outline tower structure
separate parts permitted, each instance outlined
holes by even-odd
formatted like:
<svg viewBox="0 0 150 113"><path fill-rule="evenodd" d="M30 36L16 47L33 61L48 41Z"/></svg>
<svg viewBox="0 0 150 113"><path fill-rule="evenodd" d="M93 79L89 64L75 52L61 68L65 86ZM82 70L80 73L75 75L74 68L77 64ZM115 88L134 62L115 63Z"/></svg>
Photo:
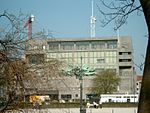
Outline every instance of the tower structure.
<svg viewBox="0 0 150 113"><path fill-rule="evenodd" d="M92 5L92 9L91 22L90 21L91 27L90 31L91 33L91 38L95 37L95 33L96 23L96 16L93 15L94 12L93 7L93 0L91 1Z"/></svg>
<svg viewBox="0 0 150 113"><path fill-rule="evenodd" d="M28 39L31 39L32 37L32 22L33 22L35 17L33 16L35 15L30 15L30 18L29 16L28 20L24 26L24 27L28 27Z"/></svg>

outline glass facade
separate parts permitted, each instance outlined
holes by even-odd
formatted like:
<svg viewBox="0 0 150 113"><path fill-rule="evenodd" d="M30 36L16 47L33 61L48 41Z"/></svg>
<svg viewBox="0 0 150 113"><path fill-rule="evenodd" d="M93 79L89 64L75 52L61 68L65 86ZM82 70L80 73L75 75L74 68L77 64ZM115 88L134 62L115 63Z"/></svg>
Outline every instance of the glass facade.
<svg viewBox="0 0 150 113"><path fill-rule="evenodd" d="M81 56L82 58L82 63L86 65L90 66L94 68L107 69L113 69L117 70L118 66L117 53L118 50L117 45L117 40L83 40L81 41L65 41L49 42L49 52L47 56L49 58L55 58L62 59L70 63L80 65L81 63Z"/></svg>
<svg viewBox="0 0 150 113"><path fill-rule="evenodd" d="M117 47L117 41L108 41L107 44L107 49L116 49Z"/></svg>
<svg viewBox="0 0 150 113"><path fill-rule="evenodd" d="M106 63L116 63L117 61L117 52L108 51L110 52L106 52L105 59L106 57Z"/></svg>
<svg viewBox="0 0 150 113"><path fill-rule="evenodd" d="M91 49L105 49L106 48L105 43L105 41L94 41L92 42L91 43Z"/></svg>
<svg viewBox="0 0 150 113"><path fill-rule="evenodd" d="M75 41L73 42L50 42L49 45L49 50L62 50L60 51L67 50L65 51L72 50L90 50L88 49L95 50L110 49L117 49L117 41L80 41L82 42L77 41L77 42Z"/></svg>
<svg viewBox="0 0 150 113"><path fill-rule="evenodd" d="M74 43L76 44L76 50L88 50L89 48L89 42L78 42Z"/></svg>
<svg viewBox="0 0 150 113"><path fill-rule="evenodd" d="M59 50L59 43L55 42L57 43L54 42L50 42L52 43L49 43L49 50L54 51L55 50Z"/></svg>
<svg viewBox="0 0 150 113"><path fill-rule="evenodd" d="M80 65L81 63L81 56L82 58L82 63L89 66L96 68L100 67L101 68L117 68L117 50L109 51L95 51L89 50L91 51L68 51L62 52L64 51L58 52L51 52L47 55L49 59L50 58L56 58L65 60L70 63Z"/></svg>
<svg viewBox="0 0 150 113"><path fill-rule="evenodd" d="M60 50L73 50L74 48L74 43L72 42L61 42L60 45Z"/></svg>

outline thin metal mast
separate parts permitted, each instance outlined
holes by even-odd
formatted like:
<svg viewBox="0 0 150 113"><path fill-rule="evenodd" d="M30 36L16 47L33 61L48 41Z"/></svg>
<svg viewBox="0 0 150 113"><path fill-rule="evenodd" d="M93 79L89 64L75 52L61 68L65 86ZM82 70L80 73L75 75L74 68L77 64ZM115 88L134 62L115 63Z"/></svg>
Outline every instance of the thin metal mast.
<svg viewBox="0 0 150 113"><path fill-rule="evenodd" d="M117 34L118 44L118 48L120 45L120 38L119 27L117 30Z"/></svg>
<svg viewBox="0 0 150 113"><path fill-rule="evenodd" d="M32 22L33 22L35 17L33 16L35 15L31 15L28 19L28 20L24 26L24 27L28 27L28 39L32 39Z"/></svg>
<svg viewBox="0 0 150 113"><path fill-rule="evenodd" d="M95 37L95 33L96 21L96 16L93 15L94 12L93 7L93 0L91 1L92 5L92 9L91 22L91 38Z"/></svg>

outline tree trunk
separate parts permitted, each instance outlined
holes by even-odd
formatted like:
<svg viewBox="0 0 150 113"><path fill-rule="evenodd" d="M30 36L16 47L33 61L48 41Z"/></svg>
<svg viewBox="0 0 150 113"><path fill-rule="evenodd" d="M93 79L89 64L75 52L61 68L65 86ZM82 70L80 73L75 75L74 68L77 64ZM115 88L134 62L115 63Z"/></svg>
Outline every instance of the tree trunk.
<svg viewBox="0 0 150 113"><path fill-rule="evenodd" d="M140 98L138 108L138 113L150 113L150 41L148 36L148 38L148 42L146 54L145 64L143 76L142 85L140 94ZM148 29L148 33L149 33L148 35L150 34L150 0L140 0L143 10L144 14Z"/></svg>

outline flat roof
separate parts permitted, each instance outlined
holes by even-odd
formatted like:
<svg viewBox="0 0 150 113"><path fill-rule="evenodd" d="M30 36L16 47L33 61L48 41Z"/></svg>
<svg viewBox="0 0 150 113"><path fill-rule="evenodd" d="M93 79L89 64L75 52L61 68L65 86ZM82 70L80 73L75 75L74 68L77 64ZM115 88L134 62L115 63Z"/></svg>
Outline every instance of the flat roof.
<svg viewBox="0 0 150 113"><path fill-rule="evenodd" d="M110 40L116 40L117 42L117 37L93 37L95 38L85 37L86 38L82 37L80 38L48 38L47 41L50 42L60 42L58 41L63 42L68 42L81 41L92 41L105 40L105 41Z"/></svg>

